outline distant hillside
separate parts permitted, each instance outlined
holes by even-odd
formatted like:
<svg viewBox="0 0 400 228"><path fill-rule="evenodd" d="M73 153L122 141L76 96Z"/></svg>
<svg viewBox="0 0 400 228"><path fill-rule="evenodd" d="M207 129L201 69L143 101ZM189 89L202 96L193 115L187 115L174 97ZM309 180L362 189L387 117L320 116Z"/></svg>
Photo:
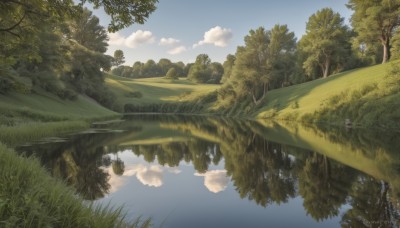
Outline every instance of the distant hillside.
<svg viewBox="0 0 400 228"><path fill-rule="evenodd" d="M219 88L219 85L203 84L197 84L189 81L185 78L181 78L177 80L166 79L158 77L156 78L134 79L127 78L111 75L107 75L106 80L106 84L117 96L117 102L121 105L129 104L142 105L153 104L174 103L187 101L191 101L199 96L207 94Z"/></svg>

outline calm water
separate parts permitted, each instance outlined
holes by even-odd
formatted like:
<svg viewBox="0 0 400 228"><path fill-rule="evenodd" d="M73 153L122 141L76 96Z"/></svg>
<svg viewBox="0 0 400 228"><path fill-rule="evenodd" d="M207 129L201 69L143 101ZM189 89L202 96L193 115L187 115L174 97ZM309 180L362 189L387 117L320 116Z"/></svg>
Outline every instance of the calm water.
<svg viewBox="0 0 400 228"><path fill-rule="evenodd" d="M133 220L139 216L151 217L154 227L243 227L397 227L400 223L400 135L371 131L318 129L314 127L216 118L153 115L155 116L129 116L123 122L100 126L92 130L59 138L54 138L18 147L18 152L37 156L53 175L64 180L86 199L98 203L119 206L124 205L128 218Z"/></svg>

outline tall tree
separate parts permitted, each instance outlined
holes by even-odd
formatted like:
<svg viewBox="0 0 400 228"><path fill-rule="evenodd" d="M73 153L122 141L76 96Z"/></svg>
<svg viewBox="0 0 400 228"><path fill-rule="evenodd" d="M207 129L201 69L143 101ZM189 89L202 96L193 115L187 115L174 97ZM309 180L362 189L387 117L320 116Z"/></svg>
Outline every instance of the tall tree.
<svg viewBox="0 0 400 228"><path fill-rule="evenodd" d="M210 68L211 64L211 60L207 54L201 54L199 55L198 55L194 64L190 69L188 75L188 79L198 83L203 83L207 82L210 78L211 72Z"/></svg>
<svg viewBox="0 0 400 228"><path fill-rule="evenodd" d="M236 59L235 55L230 54L228 55L227 55L226 59L223 64L224 73L221 80L221 83L223 83L227 82L229 78L230 78L232 74L232 70Z"/></svg>
<svg viewBox="0 0 400 228"><path fill-rule="evenodd" d="M85 8L73 19L73 23L69 23L70 34L70 38L76 40L80 44L91 50L102 53L104 53L107 51L108 43L107 44L108 38L107 33L103 26L99 25L99 18L93 15L92 16L92 12Z"/></svg>
<svg viewBox="0 0 400 228"><path fill-rule="evenodd" d="M208 83L215 84L219 84L224 73L224 69L222 65L218 62L212 62L210 66L210 79L206 82Z"/></svg>
<svg viewBox="0 0 400 228"><path fill-rule="evenodd" d="M250 30L250 34L245 37L245 47L238 47L236 55L236 59L232 75L232 82L236 93L240 96L245 96L249 95L255 104L257 104L265 97L270 79L269 71L270 71L268 64L267 66L268 50L268 46L270 42L270 37L268 32L262 26L256 30Z"/></svg>
<svg viewBox="0 0 400 228"><path fill-rule="evenodd" d="M287 25L275 25L270 31L271 40L269 46L269 56L268 60L271 67L271 88L278 88L283 86L289 83L289 77L294 73L295 69L295 60L296 40L294 32L290 32Z"/></svg>
<svg viewBox="0 0 400 228"><path fill-rule="evenodd" d="M166 74L173 65L171 61L169 59L163 58L159 60L158 64L157 64L160 69L163 76L167 75Z"/></svg>
<svg viewBox="0 0 400 228"><path fill-rule="evenodd" d="M396 0L350 0L347 6L354 11L354 12L351 18L351 22L354 29L358 35L357 39L368 45L372 45L377 41L381 43L383 47L383 54L382 63L387 62L390 58L390 43L393 33L400 24L400 1Z"/></svg>
<svg viewBox="0 0 400 228"><path fill-rule="evenodd" d="M302 50L307 56L303 66L307 73L311 74L315 66L319 66L324 78L330 75L331 71L331 67L333 63L344 62L343 57L347 51L349 34L348 28L344 23L344 18L341 17L339 13L335 13L331 8L325 8L318 11L309 18L306 27L306 33L302 38L299 45Z"/></svg>
<svg viewBox="0 0 400 228"><path fill-rule="evenodd" d="M116 50L114 53L114 59L113 63L114 62L113 64L116 66L118 66L124 63L125 63L125 59L124 54L122 50Z"/></svg>

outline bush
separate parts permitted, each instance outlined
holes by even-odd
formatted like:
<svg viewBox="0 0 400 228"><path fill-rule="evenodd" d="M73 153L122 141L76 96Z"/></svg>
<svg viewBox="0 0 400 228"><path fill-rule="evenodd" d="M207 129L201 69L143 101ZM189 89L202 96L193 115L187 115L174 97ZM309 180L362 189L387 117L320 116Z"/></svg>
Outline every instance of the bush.
<svg viewBox="0 0 400 228"><path fill-rule="evenodd" d="M174 68L170 68L167 73L165 78L169 79L173 79L174 80L178 79L178 75L176 69Z"/></svg>
<svg viewBox="0 0 400 228"><path fill-rule="evenodd" d="M133 92L129 92L129 93L125 95L125 97L134 98L142 98L143 96L143 95L140 91L137 91Z"/></svg>

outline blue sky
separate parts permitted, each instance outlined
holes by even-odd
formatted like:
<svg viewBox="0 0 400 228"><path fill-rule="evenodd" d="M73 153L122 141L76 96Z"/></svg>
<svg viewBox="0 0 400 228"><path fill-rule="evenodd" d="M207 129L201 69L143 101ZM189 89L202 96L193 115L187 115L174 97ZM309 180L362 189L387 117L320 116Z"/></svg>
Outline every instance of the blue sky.
<svg viewBox="0 0 400 228"><path fill-rule="evenodd" d="M160 58L167 58L173 61L193 62L198 54L207 53L213 61L223 62L228 54L234 54L238 45L243 45L243 39L250 29L255 29L262 26L269 30L274 24L287 24L290 30L295 32L298 39L304 34L307 20L316 11L328 6L345 18L347 25L352 12L345 7L347 0L201 0L159 0L158 7L144 25L133 25L115 34L110 34L109 49L107 53L111 55L117 48L124 51L126 61L125 65L131 65L136 61L144 62L151 58L157 62ZM93 13L100 18L100 22L103 26L107 26L109 19L100 8Z"/></svg>

